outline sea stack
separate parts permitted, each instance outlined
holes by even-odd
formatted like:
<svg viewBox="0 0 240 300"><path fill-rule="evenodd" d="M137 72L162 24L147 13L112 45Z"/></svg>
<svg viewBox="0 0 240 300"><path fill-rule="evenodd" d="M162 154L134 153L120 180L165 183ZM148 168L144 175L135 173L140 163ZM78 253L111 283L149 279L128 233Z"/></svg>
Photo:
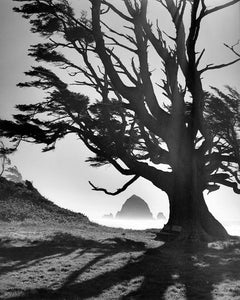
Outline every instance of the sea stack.
<svg viewBox="0 0 240 300"><path fill-rule="evenodd" d="M160 220L161 220L165 221L166 219L166 218L162 212L159 212L157 216L157 219Z"/></svg>
<svg viewBox="0 0 240 300"><path fill-rule="evenodd" d="M111 213L103 215L103 217L101 218L106 219L113 219L113 215L114 214Z"/></svg>
<svg viewBox="0 0 240 300"><path fill-rule="evenodd" d="M153 219L152 213L151 212L147 204L143 199L138 196L134 195L133 195L128 199L127 199L125 203L122 206L121 210L116 214L116 218L119 219Z"/></svg>

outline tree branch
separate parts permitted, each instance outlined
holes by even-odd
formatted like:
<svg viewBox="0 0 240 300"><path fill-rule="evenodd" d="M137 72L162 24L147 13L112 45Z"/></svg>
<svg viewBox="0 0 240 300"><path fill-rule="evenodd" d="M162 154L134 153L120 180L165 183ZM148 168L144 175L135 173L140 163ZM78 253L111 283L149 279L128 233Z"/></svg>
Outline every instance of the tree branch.
<svg viewBox="0 0 240 300"><path fill-rule="evenodd" d="M158 106L157 112L158 118L158 123L156 119L156 111L153 115L149 114L144 102L144 97L142 89L136 86L132 87L126 86L121 79L113 64L110 56L104 42L103 35L100 24L100 12L101 0L96 0L92 2L92 18L93 32L96 44L96 52L99 56L103 63L108 76L114 89L130 102L131 109L134 110L139 117L144 122L145 126L155 133L159 136L166 138L166 129L168 125L169 121L169 115L163 110Z"/></svg>
<svg viewBox="0 0 240 300"><path fill-rule="evenodd" d="M205 68L199 71L201 74L206 71L212 70L219 69L229 66L239 61L240 61L240 58L236 59L228 63L224 64L223 64L212 66L212 64L207 65Z"/></svg>
<svg viewBox="0 0 240 300"><path fill-rule="evenodd" d="M220 162L222 161L230 163L238 163L237 159L236 158L236 157L229 155L224 155L220 153L214 152L210 154L205 156L207 160L215 160Z"/></svg>
<svg viewBox="0 0 240 300"><path fill-rule="evenodd" d="M227 180L221 180L223 181L218 181L218 183L224 185L233 189L233 190L236 194L240 194L240 188L239 190L238 186L236 182L231 182Z"/></svg>
<svg viewBox="0 0 240 300"><path fill-rule="evenodd" d="M208 15L222 9L226 8L235 4L239 2L240 2L240 0L233 0L225 4L217 6L211 9L207 9L204 13L204 16Z"/></svg>
<svg viewBox="0 0 240 300"><path fill-rule="evenodd" d="M138 83L137 79L134 78L125 66L120 59L116 54L109 50L110 51L107 51L111 57L112 56L115 59L118 64L117 66L121 69L123 70L123 74L125 74L131 82L135 84L136 86ZM118 73L120 73L119 71Z"/></svg>
<svg viewBox="0 0 240 300"><path fill-rule="evenodd" d="M166 7L170 14L174 23L176 31L176 40L175 38L176 44L176 51L180 66L183 73L186 76L187 59L186 54L186 43L185 28L183 22L183 17L187 1L179 1L179 6L176 5L173 0L168 0L167 2L166 0L167 7Z"/></svg>
<svg viewBox="0 0 240 300"><path fill-rule="evenodd" d="M196 62L196 66L198 66L203 55L205 51L205 47L201 52Z"/></svg>
<svg viewBox="0 0 240 300"><path fill-rule="evenodd" d="M131 180L124 184L122 188L116 189L118 190L114 192L110 192L103 188L99 188L94 185L94 184L89 181L89 183L92 187L92 190L97 191L101 191L105 193L106 194L114 196L119 194L124 191L140 177L141 176L135 175Z"/></svg>
<svg viewBox="0 0 240 300"><path fill-rule="evenodd" d="M233 53L239 57L240 57L240 53L239 53L233 48L238 45L239 45L240 41L240 39L237 43L231 46L230 46L225 43L224 44L226 47L230 49Z"/></svg>
<svg viewBox="0 0 240 300"><path fill-rule="evenodd" d="M104 0L101 2L106 5L119 16L125 20L129 22L132 22L132 18L129 17L124 14L115 7L115 6Z"/></svg>

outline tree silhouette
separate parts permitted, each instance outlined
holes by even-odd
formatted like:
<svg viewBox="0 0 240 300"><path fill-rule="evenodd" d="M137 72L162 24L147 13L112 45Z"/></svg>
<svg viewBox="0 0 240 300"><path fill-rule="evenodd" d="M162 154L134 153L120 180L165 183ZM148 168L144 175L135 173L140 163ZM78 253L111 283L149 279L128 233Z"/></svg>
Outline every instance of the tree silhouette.
<svg viewBox="0 0 240 300"><path fill-rule="evenodd" d="M19 84L20 87L37 87L47 91L47 97L43 101L30 105L18 104L19 114L14 116L15 121L1 121L1 133L9 138L19 138L24 141L45 144L44 152L53 149L57 140L70 133L75 133L95 155L88 160L92 166L101 166L110 162L121 174L132 177L124 186L115 192L110 192L91 183L93 190L100 190L113 195L120 193L141 176L168 194L170 206L170 218L164 230L180 232L179 238L203 239L223 238L227 237L227 232L208 210L203 195L203 190L215 191L220 184L228 186L238 193L239 176L237 172L239 164L239 144L237 138L239 127L238 105L239 97L237 91L228 87L228 94L217 89L207 92L203 90L202 81L205 72L226 67L240 60L236 45L224 45L237 57L233 60L219 65L209 64L202 68L202 59L205 49L198 53L196 47L202 21L216 12L238 3L239 0L230 1L216 7L208 8L204 0L157 0L158 8L170 17L174 30L174 34L165 32L157 21L149 21L149 12L152 3L146 0L125 0L120 3L116 1L97 0L91 1L91 16L74 8L65 0L14 0L22 5L14 9L30 22L32 32L40 34L46 42L31 46L29 54L45 66L35 66L25 74L31 77L32 81ZM89 98L81 93L81 86L95 91L94 97ZM113 22L120 19L123 25L120 30ZM45 65L53 62L55 68L47 69ZM154 55L154 68L151 59ZM68 75L63 76L64 70Z"/></svg>

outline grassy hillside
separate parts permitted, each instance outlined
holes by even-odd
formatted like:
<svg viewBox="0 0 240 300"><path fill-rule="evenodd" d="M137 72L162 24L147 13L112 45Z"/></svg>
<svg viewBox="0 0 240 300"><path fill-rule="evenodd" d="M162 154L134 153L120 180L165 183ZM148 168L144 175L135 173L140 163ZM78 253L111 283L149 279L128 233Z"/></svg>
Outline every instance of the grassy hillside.
<svg viewBox="0 0 240 300"><path fill-rule="evenodd" d="M0 221L24 221L45 222L49 222L49 221L62 223L67 222L89 222L87 217L79 213L75 213L69 210L61 208L56 205L52 202L43 197L33 186L28 180L24 183L15 183L6 179L1 177L0 180Z"/></svg>

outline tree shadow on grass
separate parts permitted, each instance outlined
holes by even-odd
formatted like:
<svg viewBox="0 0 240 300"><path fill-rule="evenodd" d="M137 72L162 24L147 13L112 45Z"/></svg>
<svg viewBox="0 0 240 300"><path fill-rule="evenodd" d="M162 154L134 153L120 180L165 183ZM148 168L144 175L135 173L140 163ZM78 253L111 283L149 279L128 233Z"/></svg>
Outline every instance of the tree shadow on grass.
<svg viewBox="0 0 240 300"><path fill-rule="evenodd" d="M225 296L229 299L239 299L240 289L238 285L240 281L240 239L235 239L228 243L215 243L208 245L199 245L188 243L183 244L175 243L168 243L158 248L146 250L140 257L126 258L125 265L112 269L107 268L102 272L84 280L78 280L79 276L90 270L95 265L105 258L110 257L117 253L124 253L144 250L144 244L125 239L117 238L100 242L84 250L89 251L94 247L102 251L81 268L70 273L65 279L64 283L57 290L46 289L28 290L23 297L16 297L10 299L72 299L85 299L89 298L98 299L165 299L196 299L213 300L215 292L215 299L220 299L217 295ZM142 278L141 283L134 287L131 282L137 278ZM223 283L225 284L223 291L218 291Z"/></svg>
<svg viewBox="0 0 240 300"><path fill-rule="evenodd" d="M240 299L240 239L238 238L229 242L218 242L210 244L181 243L170 243L163 246L159 249L149 250L149 257L145 256L143 265L150 265L145 270L143 274L145 278L144 282L139 289L127 295L121 299L163 299L167 300L176 299L189 299L193 300L198 299L210 300L217 299Z"/></svg>
<svg viewBox="0 0 240 300"><path fill-rule="evenodd" d="M40 264L44 264L44 262L48 269L51 265L51 259L57 258L58 261L65 258L73 253L75 261L85 254L92 255L93 259L91 259L81 268L74 271L68 276L65 279L62 289L72 283L74 280L88 269L99 261L107 257L110 257L118 253L123 253L141 251L145 249L145 243L141 242L136 242L132 240L123 238L111 238L100 241L93 240L71 235L71 234L59 232L47 240L41 241L34 241L26 245L22 240L20 244L25 244L20 246L19 247L19 241L13 245L11 239L0 240L0 277L12 272L19 272L22 268L26 275L30 267L35 267L36 270ZM41 289L34 291L31 290L30 294L27 292L21 299L34 299L36 293L38 294L37 299L48 299L50 291L42 292L47 295L42 296ZM14 290L21 290L17 286Z"/></svg>
<svg viewBox="0 0 240 300"><path fill-rule="evenodd" d="M65 256L69 254L76 249L81 248L93 248L98 246L98 243L92 240L88 240L78 237L73 236L69 234L59 232L53 236L49 237L49 239L41 241L36 240L31 242L18 241L14 241L15 245L12 245L12 240L6 239L0 241L0 253L1 265L3 262L5 266L1 266L0 271L0 276L6 273L19 270L23 268L32 266L44 261L45 260L50 258L57 257Z"/></svg>
<svg viewBox="0 0 240 300"><path fill-rule="evenodd" d="M67 233L58 232L46 240L34 241L24 245L18 246L12 246L10 239L0 240L0 263L8 264L10 261L12 266L0 267L0 276L5 273L19 270L27 266L37 265L38 263L50 258L65 256L78 249L79 249L79 256L88 251L96 249L98 252L109 253L119 252L127 250L131 250L143 249L146 245L142 242L135 242L130 240L118 238L106 239L102 242L96 241L91 239L87 239Z"/></svg>

